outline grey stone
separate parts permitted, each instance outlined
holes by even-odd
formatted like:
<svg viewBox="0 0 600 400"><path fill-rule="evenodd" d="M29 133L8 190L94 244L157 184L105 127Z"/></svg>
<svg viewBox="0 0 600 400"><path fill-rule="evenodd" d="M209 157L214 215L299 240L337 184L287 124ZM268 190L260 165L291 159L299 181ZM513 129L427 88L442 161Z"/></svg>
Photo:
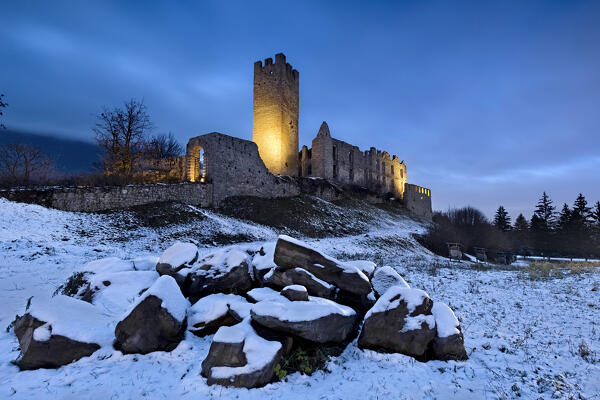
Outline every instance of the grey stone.
<svg viewBox="0 0 600 400"><path fill-rule="evenodd" d="M21 357L16 361L20 369L25 370L43 368L57 368L90 355L101 347L97 344L80 342L61 335L51 335L47 341L36 341L33 337L33 331L46 323L37 319L29 314L26 314L15 321L14 331L18 339L21 351Z"/></svg>
<svg viewBox="0 0 600 400"><path fill-rule="evenodd" d="M400 353L424 360L429 343L436 337L435 322L431 310L433 303L429 297L424 297L422 303L409 313L406 301L397 293L388 300L390 304L400 299L397 305L380 312L370 312L366 317L358 341L358 346L362 348L371 349L379 351ZM420 318L423 320L416 329L405 329L407 318ZM433 324L432 328L427 320Z"/></svg>
<svg viewBox="0 0 600 400"><path fill-rule="evenodd" d="M362 295L366 295L372 291L371 285L367 277L355 267L345 266L338 261L287 237L280 235L275 248L274 261L281 269L292 269L298 267L302 268L310 272L318 278L323 280L351 293Z"/></svg>
<svg viewBox="0 0 600 400"><path fill-rule="evenodd" d="M249 318L236 325L229 327L221 327L213 339L207 357L203 360L201 372L202 376L206 377L208 385L218 384L224 386L252 388L263 386L273 379L276 364L280 361L283 351L281 343L264 339L257 334L250 324ZM263 346L259 360L250 360L244 352L245 342L249 339L253 341L253 346ZM231 369L224 374L220 374L213 369L221 370L225 369L220 367L245 367L249 367L243 371ZM226 340L221 340L220 335L225 332L221 330L227 330Z"/></svg>
<svg viewBox="0 0 600 400"><path fill-rule="evenodd" d="M276 268L264 277L264 284L278 289L283 287L296 284L304 286L310 295L320 297L332 299L334 297L336 289L333 285L318 279L312 274L306 270L301 268L284 269L280 268Z"/></svg>
<svg viewBox="0 0 600 400"><path fill-rule="evenodd" d="M288 286L282 289L281 294L289 300L292 301L308 301L309 297L305 287L298 285L294 285Z"/></svg>
<svg viewBox="0 0 600 400"><path fill-rule="evenodd" d="M186 326L186 321L179 321L169 313L167 309L162 308L162 300L154 295L148 295L145 299L140 302L131 312L128 316L118 323L115 329L115 336L116 338L115 347L125 353L135 353L146 354L155 351L170 351L174 349L184 337Z"/></svg>
<svg viewBox="0 0 600 400"><path fill-rule="evenodd" d="M430 358L444 361L453 360L467 360L468 358L464 345L464 338L462 332L446 337L435 337L431 343L430 348Z"/></svg>

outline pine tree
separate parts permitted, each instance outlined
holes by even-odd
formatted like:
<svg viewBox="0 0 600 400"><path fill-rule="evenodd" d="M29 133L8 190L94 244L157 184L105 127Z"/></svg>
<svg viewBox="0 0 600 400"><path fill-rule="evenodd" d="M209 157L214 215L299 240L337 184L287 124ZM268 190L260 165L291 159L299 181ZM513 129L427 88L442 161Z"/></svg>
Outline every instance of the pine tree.
<svg viewBox="0 0 600 400"><path fill-rule="evenodd" d="M552 201L549 197L546 192L543 192L542 198L539 201L536 207L535 214L543 223L544 230L548 231L553 229L555 224L555 208L552 203ZM532 226L533 229L533 223Z"/></svg>
<svg viewBox="0 0 600 400"><path fill-rule="evenodd" d="M500 230L504 232L510 231L511 227L511 223L510 221L511 219L507 212L503 206L499 206L499 207L496 212L493 224Z"/></svg>
<svg viewBox="0 0 600 400"><path fill-rule="evenodd" d="M591 216L593 220L594 225L595 225L600 228L600 201L597 201L595 205L594 206L592 213L591 211Z"/></svg>
<svg viewBox="0 0 600 400"><path fill-rule="evenodd" d="M572 216L572 212L569 207L565 202L563 206L562 210L560 211L557 223L557 228L559 231L566 232L569 228L571 221Z"/></svg>
<svg viewBox="0 0 600 400"><path fill-rule="evenodd" d="M590 215L591 209L587 205L587 201L584 196L580 193L576 199L574 203L573 210L571 216L571 220L573 225L575 229L580 230L585 229L588 225L590 221Z"/></svg>
<svg viewBox="0 0 600 400"><path fill-rule="evenodd" d="M529 224L527 220L523 215L522 213L516 218L513 229L520 232L525 232L529 230Z"/></svg>

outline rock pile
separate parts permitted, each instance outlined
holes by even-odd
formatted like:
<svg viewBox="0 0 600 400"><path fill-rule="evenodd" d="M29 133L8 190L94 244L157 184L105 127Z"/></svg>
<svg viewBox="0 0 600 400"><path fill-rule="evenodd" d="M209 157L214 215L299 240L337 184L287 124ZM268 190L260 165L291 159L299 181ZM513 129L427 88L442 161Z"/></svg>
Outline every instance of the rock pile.
<svg viewBox="0 0 600 400"><path fill-rule="evenodd" d="M252 388L262 386L274 380L276 367L282 358L301 345L343 348L358 336L358 346L363 349L401 353L421 360L465 360L464 338L457 318L447 305L431 300L425 291L411 288L392 267L378 267L370 261L339 261L291 237L281 235L275 244L266 244L258 250L246 250L233 245L202 257L193 243L176 243L164 252L160 258L129 261L106 259L89 263L62 288L63 293L46 304L34 303L27 313L16 321L14 330L21 346L21 356L17 363L22 369L55 368L92 354L101 347L110 346L125 353L147 353L157 351L172 351L184 338L187 331L200 337L214 334L208 355L202 362L202 374L209 384Z"/></svg>

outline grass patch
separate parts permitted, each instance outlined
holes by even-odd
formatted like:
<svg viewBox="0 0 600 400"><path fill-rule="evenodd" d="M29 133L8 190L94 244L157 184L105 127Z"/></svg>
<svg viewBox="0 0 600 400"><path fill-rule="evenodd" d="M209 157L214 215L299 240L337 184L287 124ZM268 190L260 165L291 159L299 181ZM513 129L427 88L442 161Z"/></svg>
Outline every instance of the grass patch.
<svg viewBox="0 0 600 400"><path fill-rule="evenodd" d="M528 266L522 268L520 276L523 278L531 280L539 280L556 278L560 278L567 275L587 273L592 273L597 271L600 266L600 263L572 261L557 261L535 260L530 262Z"/></svg>

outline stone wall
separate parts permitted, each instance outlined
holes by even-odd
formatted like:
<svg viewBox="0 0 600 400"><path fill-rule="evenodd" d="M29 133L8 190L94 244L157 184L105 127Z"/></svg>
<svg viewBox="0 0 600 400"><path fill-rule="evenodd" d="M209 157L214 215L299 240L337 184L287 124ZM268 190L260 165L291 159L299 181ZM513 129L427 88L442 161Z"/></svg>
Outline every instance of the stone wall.
<svg viewBox="0 0 600 400"><path fill-rule="evenodd" d="M256 143L219 133L215 132L190 139L187 146L187 157L191 159L199 150L203 150L204 159L198 163L190 164L189 174L192 181L191 176L198 176L199 172L194 170L194 165L203 165L203 181L213 185L211 204L217 207L224 198L232 196L254 196L266 198L294 196L300 194L299 186L291 178L274 175L269 172L259 155Z"/></svg>
<svg viewBox="0 0 600 400"><path fill-rule="evenodd" d="M280 53L275 55L275 64L271 58L266 59L264 64L258 60L254 65L253 121L253 141L257 144L262 159L270 172L276 174L294 176L298 174L298 161L297 154L299 146L298 131L299 109L299 72L286 62L285 54Z"/></svg>
<svg viewBox="0 0 600 400"><path fill-rule="evenodd" d="M173 201L206 207L211 205L210 201L212 197L212 185L196 183L180 183L176 184L160 184L96 187L57 187L25 189L0 190L0 196L12 201L32 203L67 211L94 212L125 208L157 202Z"/></svg>
<svg viewBox="0 0 600 400"><path fill-rule="evenodd" d="M412 213L429 220L432 218L431 192L429 189L412 184L406 184L405 187L403 200L406 208Z"/></svg>
<svg viewBox="0 0 600 400"><path fill-rule="evenodd" d="M405 185L407 179L406 170L406 165L395 156L390 157L389 153L372 148L366 151L362 152L358 147L337 139L332 138L327 124L324 121L312 143L312 149L303 148L299 155L299 160L301 167L301 176L310 176L321 177L332 180L341 184L361 186L380 194L391 194L397 198L402 199Z"/></svg>

